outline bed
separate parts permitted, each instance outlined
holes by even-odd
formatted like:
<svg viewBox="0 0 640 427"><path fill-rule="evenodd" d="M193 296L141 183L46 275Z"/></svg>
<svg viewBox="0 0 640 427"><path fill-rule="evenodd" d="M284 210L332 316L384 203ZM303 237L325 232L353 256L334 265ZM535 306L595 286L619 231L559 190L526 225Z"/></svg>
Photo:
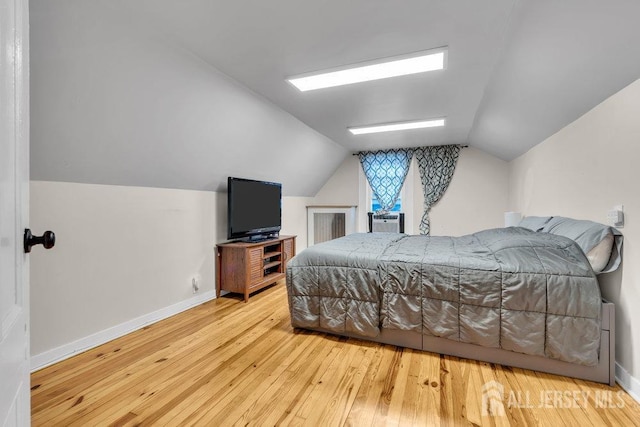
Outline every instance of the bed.
<svg viewBox="0 0 640 427"><path fill-rule="evenodd" d="M614 305L602 300L596 274L616 269L620 263L621 235L615 229L587 221L578 221L560 217L532 217L523 219L522 226L488 230L461 237L435 237L385 233L359 233L313 246L303 251L288 263L286 279L292 326L303 328L451 355L614 384Z"/></svg>

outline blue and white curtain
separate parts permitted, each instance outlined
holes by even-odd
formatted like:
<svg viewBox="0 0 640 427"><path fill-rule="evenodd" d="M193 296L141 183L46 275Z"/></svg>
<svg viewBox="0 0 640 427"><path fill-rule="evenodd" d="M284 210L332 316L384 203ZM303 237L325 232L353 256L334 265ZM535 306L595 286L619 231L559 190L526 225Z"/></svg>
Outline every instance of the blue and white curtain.
<svg viewBox="0 0 640 427"><path fill-rule="evenodd" d="M441 146L431 146L414 149L423 188L424 196L424 212L420 224L420 234L430 235L430 227L429 212L432 206L438 202L448 187L454 172L461 147L458 145L445 145Z"/></svg>
<svg viewBox="0 0 640 427"><path fill-rule="evenodd" d="M413 153L412 149L395 149L371 152L363 152L359 153L359 157L363 170L376 198L380 204L382 209L376 213L385 213L391 210L395 204L398 198L408 172Z"/></svg>

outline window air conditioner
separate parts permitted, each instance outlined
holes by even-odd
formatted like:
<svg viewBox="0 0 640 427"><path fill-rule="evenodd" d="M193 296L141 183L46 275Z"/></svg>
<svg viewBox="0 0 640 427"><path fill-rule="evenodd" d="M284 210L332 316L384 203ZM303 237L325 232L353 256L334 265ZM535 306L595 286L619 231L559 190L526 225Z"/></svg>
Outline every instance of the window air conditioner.
<svg viewBox="0 0 640 427"><path fill-rule="evenodd" d="M404 233L404 213L375 214L369 211L369 232Z"/></svg>

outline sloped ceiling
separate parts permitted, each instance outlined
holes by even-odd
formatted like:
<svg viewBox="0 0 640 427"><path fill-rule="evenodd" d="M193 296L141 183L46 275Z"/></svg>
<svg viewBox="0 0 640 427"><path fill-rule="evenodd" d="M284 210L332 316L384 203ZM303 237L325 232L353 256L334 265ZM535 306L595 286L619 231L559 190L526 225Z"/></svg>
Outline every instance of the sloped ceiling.
<svg viewBox="0 0 640 427"><path fill-rule="evenodd" d="M617 0L514 1L441 0L356 0L344 1L254 0L232 1L210 0L31 0L32 179L214 190L222 190L227 175L282 181L288 195L314 195L348 153L367 149L465 143L507 160L517 157L640 76L640 57L638 53L640 2ZM449 47L447 70L300 94L284 80L287 76L443 46ZM363 136L350 136L348 126L447 116L447 127Z"/></svg>

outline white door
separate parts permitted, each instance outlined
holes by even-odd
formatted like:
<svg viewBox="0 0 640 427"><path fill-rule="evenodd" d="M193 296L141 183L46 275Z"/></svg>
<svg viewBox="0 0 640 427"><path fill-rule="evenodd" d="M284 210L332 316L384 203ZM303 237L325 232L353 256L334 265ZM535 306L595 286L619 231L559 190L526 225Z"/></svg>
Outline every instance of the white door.
<svg viewBox="0 0 640 427"><path fill-rule="evenodd" d="M28 425L30 420L29 329L28 263L23 250L23 234L28 218L28 184L29 121L28 64L29 55L28 42L28 0L0 0L0 426Z"/></svg>

